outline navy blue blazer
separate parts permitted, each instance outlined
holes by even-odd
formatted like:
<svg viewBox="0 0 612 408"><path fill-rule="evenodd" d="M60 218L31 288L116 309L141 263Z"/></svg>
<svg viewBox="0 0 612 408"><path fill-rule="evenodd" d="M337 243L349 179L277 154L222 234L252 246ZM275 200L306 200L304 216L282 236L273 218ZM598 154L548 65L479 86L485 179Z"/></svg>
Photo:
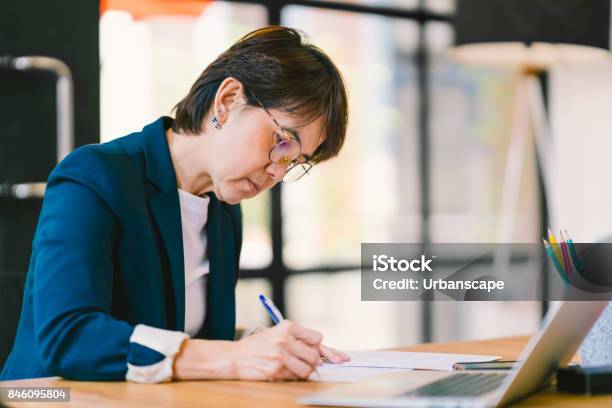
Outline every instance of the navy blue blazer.
<svg viewBox="0 0 612 408"><path fill-rule="evenodd" d="M172 118L162 117L138 132L104 144L82 146L70 154L50 173L46 192L34 239L20 319L13 348L0 375L0 380L52 376L86 380L125 380L128 361L137 362L143 358L143 347L129 342L134 326L140 323L164 329L184 331L185 299L184 262L180 208L175 174L165 134L172 123ZM235 293L242 240L241 206L222 203L211 193L206 229L210 267L207 289L206 320L198 338L233 340L235 327Z"/></svg>

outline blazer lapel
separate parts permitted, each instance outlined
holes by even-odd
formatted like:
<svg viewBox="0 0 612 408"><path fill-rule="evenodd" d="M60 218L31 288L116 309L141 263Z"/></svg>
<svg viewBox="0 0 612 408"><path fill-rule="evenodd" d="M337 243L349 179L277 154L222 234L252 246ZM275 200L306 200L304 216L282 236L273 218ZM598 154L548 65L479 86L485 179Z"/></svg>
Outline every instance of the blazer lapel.
<svg viewBox="0 0 612 408"><path fill-rule="evenodd" d="M157 193L149 194L149 205L160 232L168 256L174 301L174 310L173 329L183 331L184 327L185 305L185 287L184 262L180 208L175 174L165 134L166 129L170 127L172 122L171 118L163 117L143 129L145 158L146 162L146 178L158 188Z"/></svg>
<svg viewBox="0 0 612 408"><path fill-rule="evenodd" d="M210 194L211 200L209 206L209 212L207 226L210 271L207 289L207 313L204 327L197 337L204 337L208 339L216 339L233 340L235 331L235 277L236 269L235 264L236 260L230 216L224 208L221 202L216 198L214 194Z"/></svg>
<svg viewBox="0 0 612 408"><path fill-rule="evenodd" d="M175 304L175 309L174 330L184 331L185 302L184 259L183 252L182 231L180 213L180 206L178 200L178 194L176 190L166 189L160 194L151 199L149 203L160 232L167 252Z"/></svg>

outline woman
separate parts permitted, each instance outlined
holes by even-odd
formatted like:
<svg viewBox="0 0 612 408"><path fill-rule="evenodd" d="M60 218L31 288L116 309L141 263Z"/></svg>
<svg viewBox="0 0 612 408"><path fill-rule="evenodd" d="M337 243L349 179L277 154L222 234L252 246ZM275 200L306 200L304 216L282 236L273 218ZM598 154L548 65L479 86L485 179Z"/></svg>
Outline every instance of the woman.
<svg viewBox="0 0 612 408"><path fill-rule="evenodd" d="M294 181L308 173L311 165L335 157L343 144L347 123L347 97L341 75L327 56L318 48L304 43L299 33L289 28L269 27L250 33L224 52L200 75L186 97L176 105L176 118L161 117L143 130L105 144L81 147L68 156L51 173L35 236L19 325L13 349L0 376L4 379L56 376L85 380L128 380L140 382L159 382L174 379L229 379L282 380L307 378L323 356L336 363L349 359L345 354L321 345L321 334L288 321L235 342L235 292L242 236L240 201L252 197L282 181Z"/></svg>

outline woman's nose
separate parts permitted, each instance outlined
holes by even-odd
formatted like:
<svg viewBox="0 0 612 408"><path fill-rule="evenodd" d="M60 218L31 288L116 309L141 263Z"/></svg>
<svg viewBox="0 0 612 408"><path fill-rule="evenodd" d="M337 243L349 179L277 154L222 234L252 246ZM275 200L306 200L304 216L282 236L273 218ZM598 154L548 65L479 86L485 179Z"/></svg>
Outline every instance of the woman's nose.
<svg viewBox="0 0 612 408"><path fill-rule="evenodd" d="M266 168L266 173L276 182L278 182L282 180L286 173L287 169L288 166L285 164L271 163L270 162Z"/></svg>

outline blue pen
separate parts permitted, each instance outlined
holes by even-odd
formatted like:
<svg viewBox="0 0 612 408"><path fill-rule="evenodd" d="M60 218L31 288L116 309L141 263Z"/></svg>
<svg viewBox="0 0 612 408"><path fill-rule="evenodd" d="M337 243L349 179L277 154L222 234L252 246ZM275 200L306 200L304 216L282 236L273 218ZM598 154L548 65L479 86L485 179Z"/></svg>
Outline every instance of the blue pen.
<svg viewBox="0 0 612 408"><path fill-rule="evenodd" d="M285 320L281 313L271 300L264 295L260 293L259 299L268 314L274 323L274 324L278 324L284 320Z"/></svg>

